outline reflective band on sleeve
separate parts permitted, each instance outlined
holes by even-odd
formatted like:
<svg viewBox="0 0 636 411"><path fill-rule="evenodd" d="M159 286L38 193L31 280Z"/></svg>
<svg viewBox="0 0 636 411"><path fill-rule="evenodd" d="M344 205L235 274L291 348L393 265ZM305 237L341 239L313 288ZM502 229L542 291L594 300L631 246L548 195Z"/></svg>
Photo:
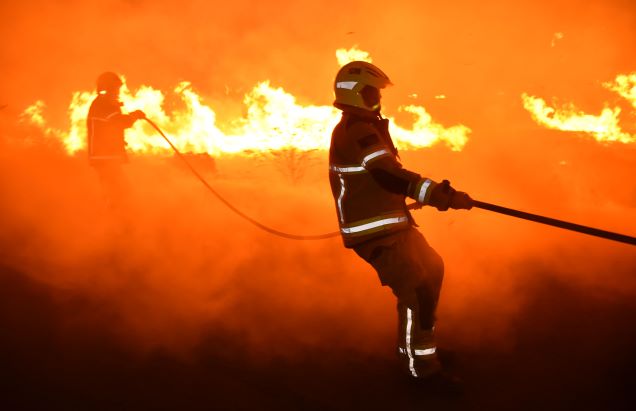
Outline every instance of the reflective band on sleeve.
<svg viewBox="0 0 636 411"><path fill-rule="evenodd" d="M363 158L362 165L364 167L372 160L382 156L391 154L385 149L382 149L369 154Z"/></svg>
<svg viewBox="0 0 636 411"><path fill-rule="evenodd" d="M409 360L409 368L411 372L414 377L418 377L417 373L414 366L414 358L411 349L411 343L412 321L412 310L409 308L407 308L407 321L405 333L406 337L405 339L406 345L406 349Z"/></svg>
<svg viewBox="0 0 636 411"><path fill-rule="evenodd" d="M329 169L337 173L355 173L366 172L365 168L361 166L339 166L331 165Z"/></svg>
<svg viewBox="0 0 636 411"><path fill-rule="evenodd" d="M330 170L339 173L357 173L366 172L365 168L368 163L373 160L379 157L386 155L390 155L389 151L385 149L382 149L371 153L364 157L361 165L330 165Z"/></svg>
<svg viewBox="0 0 636 411"><path fill-rule="evenodd" d="M336 84L336 88L340 88L352 90L355 86L358 83L355 81L345 81L343 82L337 82Z"/></svg>
<svg viewBox="0 0 636 411"><path fill-rule="evenodd" d="M357 225L352 225L348 227L342 227L340 231L344 234L360 233L361 232L388 225L403 223L408 221L408 217L402 216L400 217L394 217L382 219L363 224Z"/></svg>
<svg viewBox="0 0 636 411"><path fill-rule="evenodd" d="M419 192L417 195L417 199L419 203L424 203L425 201L427 192L432 182L430 179L426 179L423 184L422 184Z"/></svg>

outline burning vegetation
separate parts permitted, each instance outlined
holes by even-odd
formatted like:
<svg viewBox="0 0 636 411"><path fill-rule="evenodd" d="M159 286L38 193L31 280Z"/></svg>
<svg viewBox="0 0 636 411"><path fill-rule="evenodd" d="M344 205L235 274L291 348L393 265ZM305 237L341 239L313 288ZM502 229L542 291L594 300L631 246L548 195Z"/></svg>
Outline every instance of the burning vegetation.
<svg viewBox="0 0 636 411"><path fill-rule="evenodd" d="M290 1L227 4L222 12L204 2L156 5L145 2L58 3L0 4L6 23L0 29L6 41L1 47L6 74L0 96L0 328L2 376L9 382L8 410L24 404L99 409L138 407L202 408L201 404L233 409L331 409L380 408L413 409L431 402L403 385L393 373L394 301L369 268L344 249L339 239L301 243L271 237L244 223L213 198L174 158L166 142L142 121L125 133L131 160L125 169L131 197L126 212L115 216L104 204L98 179L86 161L86 115L94 93L91 85L99 71L114 69L127 77L122 96L124 111L143 110L226 198L254 218L287 232L313 234L335 230L334 207L326 179L328 138L340 114L331 106L333 74L351 58L381 62L396 85L383 91L383 101L404 166L440 180L447 177L478 199L632 235L636 234L636 137L633 126L636 113L633 6L622 1L594 2L585 10L576 3L529 2L510 8L480 3L464 4L461 11L434 2L382 5L383 12L341 12L342 2L298 6ZM421 231L445 259L446 274L439 314L439 344L456 348L470 396L455 408L489 408L552 409L619 409L624 401L634 405L634 306L636 258L631 247L474 210L460 214L443 214L429 208L414 213Z"/></svg>

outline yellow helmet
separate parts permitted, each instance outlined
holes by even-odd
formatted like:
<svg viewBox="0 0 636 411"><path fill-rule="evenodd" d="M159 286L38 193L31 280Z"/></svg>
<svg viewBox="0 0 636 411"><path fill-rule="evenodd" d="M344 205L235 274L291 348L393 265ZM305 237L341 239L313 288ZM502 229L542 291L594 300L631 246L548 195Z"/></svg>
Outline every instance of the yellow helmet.
<svg viewBox="0 0 636 411"><path fill-rule="evenodd" d="M338 72L335 79L334 86L335 98L334 105L339 108L342 106L351 106L373 111L377 109L377 106L368 106L364 100L361 91L367 86L377 89L381 89L392 84L389 78L384 72L374 65L363 61L353 61L342 67Z"/></svg>

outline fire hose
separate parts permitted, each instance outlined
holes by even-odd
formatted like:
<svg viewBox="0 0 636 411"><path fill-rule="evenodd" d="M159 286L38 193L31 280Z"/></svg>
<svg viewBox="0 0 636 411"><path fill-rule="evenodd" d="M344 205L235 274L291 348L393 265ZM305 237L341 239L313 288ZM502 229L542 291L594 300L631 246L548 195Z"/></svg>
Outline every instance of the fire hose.
<svg viewBox="0 0 636 411"><path fill-rule="evenodd" d="M636 237L625 235L565 221L525 212L481 201L473 200L474 207L522 219L594 236L632 245L636 245ZM300 235L292 234L277 230L267 226L242 212L217 192L207 181L191 164L187 159L174 145L171 141L155 123L148 118L144 118L165 140L178 157L180 158L193 174L214 196L231 210L239 216L257 227L271 234L288 239L299 240L320 240L339 236L340 232L332 232L314 235ZM422 205L418 203L414 203L407 206L408 209L419 209Z"/></svg>
<svg viewBox="0 0 636 411"><path fill-rule="evenodd" d="M288 233L274 229L263 224L242 212L217 192L207 181L191 164L187 159L174 145L158 126L148 118L144 118L166 141L175 153L184 163L194 175L214 196L231 210L239 216L257 227L271 234L281 237L294 240L316 240L325 239L338 236L340 232L333 232L315 235L297 235Z"/></svg>

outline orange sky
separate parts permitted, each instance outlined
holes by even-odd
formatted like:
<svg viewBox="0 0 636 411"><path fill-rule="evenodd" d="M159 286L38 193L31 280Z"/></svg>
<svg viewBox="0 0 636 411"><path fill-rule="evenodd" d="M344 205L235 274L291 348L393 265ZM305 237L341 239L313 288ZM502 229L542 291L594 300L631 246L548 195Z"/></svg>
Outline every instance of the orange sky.
<svg viewBox="0 0 636 411"><path fill-rule="evenodd" d="M346 6L338 2L279 1L267 2L147 2L141 1L63 2L34 1L26 3L2 2L0 9L4 17L0 32L2 39L0 101L19 107L41 98L51 106L66 105L72 91L88 89L98 73L110 68L126 75L132 87L146 83L160 89L168 89L181 80L191 81L208 99L225 99L225 85L238 99L258 81L268 79L308 102L330 104L332 75L337 68L334 50L356 44L370 53L397 85L387 97L387 106L404 101L409 94L416 93L442 121L483 122L492 126L510 114L522 91L577 101L585 109L598 110L607 94L598 88L599 83L634 69L633 50L636 46L636 11L630 1L534 1L510 3L501 1L437 3L433 2L394 2L390 8L384 3L351 1ZM448 95L449 101L439 102L432 98L438 94ZM551 47L555 32L565 35Z"/></svg>

